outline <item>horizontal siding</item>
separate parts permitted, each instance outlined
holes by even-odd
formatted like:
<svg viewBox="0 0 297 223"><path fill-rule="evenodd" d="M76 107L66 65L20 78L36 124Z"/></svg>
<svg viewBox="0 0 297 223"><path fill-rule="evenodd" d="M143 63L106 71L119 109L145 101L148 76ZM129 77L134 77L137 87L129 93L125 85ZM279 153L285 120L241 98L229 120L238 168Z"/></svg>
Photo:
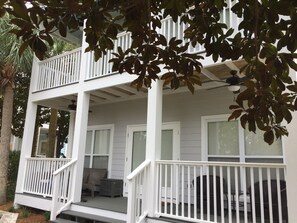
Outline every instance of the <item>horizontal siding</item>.
<svg viewBox="0 0 297 223"><path fill-rule="evenodd" d="M188 92L168 95L163 96L163 122L180 122L180 156L181 160L201 160L201 116L208 115L213 115L230 113L228 108L230 104L233 104L233 94L228 92L227 88L223 88L210 91L198 91L193 95ZM124 178L127 125L138 125L146 123L147 105L147 99L138 99L140 100L129 101L113 104L109 104L97 107L93 109L89 117L89 125L93 125L114 124L115 130L114 128L113 152L111 177L123 179Z"/></svg>

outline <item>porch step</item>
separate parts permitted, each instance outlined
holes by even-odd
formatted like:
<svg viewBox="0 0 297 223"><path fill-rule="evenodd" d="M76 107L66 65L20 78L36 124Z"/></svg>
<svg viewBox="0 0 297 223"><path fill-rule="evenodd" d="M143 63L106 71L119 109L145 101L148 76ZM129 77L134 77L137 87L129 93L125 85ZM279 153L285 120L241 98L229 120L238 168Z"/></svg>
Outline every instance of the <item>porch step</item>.
<svg viewBox="0 0 297 223"><path fill-rule="evenodd" d="M61 220L72 219L76 219L73 221L68 220L64 223L84 222L89 222L88 220L105 223L127 223L124 221L100 216L86 213L75 211L68 210L63 212L60 214L60 218ZM65 222L63 221L61 222L55 222L58 223L63 223ZM87 221L82 221L82 219L86 220ZM62 218L64 219L61 219Z"/></svg>
<svg viewBox="0 0 297 223"><path fill-rule="evenodd" d="M78 223L75 221L68 220L66 219L58 218L54 221L52 221L50 222L57 223Z"/></svg>
<svg viewBox="0 0 297 223"><path fill-rule="evenodd" d="M190 221L186 221L169 218L163 217L147 217L147 223L167 223L165 222L170 223L190 223Z"/></svg>

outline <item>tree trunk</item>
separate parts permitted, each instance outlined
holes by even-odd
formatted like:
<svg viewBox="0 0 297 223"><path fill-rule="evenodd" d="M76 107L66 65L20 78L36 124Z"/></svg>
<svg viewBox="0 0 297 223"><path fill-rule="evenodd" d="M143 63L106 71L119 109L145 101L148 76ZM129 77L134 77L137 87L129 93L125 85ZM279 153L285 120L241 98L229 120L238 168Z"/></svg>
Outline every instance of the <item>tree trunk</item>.
<svg viewBox="0 0 297 223"><path fill-rule="evenodd" d="M37 108L36 119L35 123L34 134L32 148L31 157L35 157L36 156L37 146L38 139L39 125L40 114L41 108L39 105Z"/></svg>
<svg viewBox="0 0 297 223"><path fill-rule="evenodd" d="M13 110L13 94L14 94L12 86L9 84L5 87L4 92L3 99L2 120L1 136L0 151L0 205L6 203L7 179L7 176L9 157L10 146L11 132L12 116Z"/></svg>
<svg viewBox="0 0 297 223"><path fill-rule="evenodd" d="M49 126L48 137L48 150L47 157L49 157L53 158L55 155L56 136L57 135L56 133L57 125L58 111L57 109L51 108L51 113Z"/></svg>

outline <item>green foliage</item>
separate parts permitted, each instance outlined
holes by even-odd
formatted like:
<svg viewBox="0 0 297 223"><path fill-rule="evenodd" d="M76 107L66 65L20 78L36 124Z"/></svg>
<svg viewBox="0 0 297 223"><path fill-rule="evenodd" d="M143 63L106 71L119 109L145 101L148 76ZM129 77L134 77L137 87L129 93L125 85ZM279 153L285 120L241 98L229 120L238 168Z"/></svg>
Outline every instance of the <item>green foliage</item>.
<svg viewBox="0 0 297 223"><path fill-rule="evenodd" d="M236 100L236 104L230 107L233 112L229 119L240 118L242 126L254 132L257 127L265 132L264 139L270 144L276 139L283 135L287 135L286 127L282 126L283 121L290 122L292 118L291 113L297 110L297 84L288 76L290 68L297 71L296 57L297 39L297 1L287 0L277 0L273 1L263 0L232 0L232 6L228 6L224 0L186 0L182 1L170 0L148 0L144 1L126 0L108 0L96 1L90 0L54 1L47 0L41 1L33 1L31 9L26 7L24 1L11 0L0 6L0 13L6 10L10 14L16 17L10 20L16 27L11 31L23 41L20 51L22 52L28 47L32 48L38 58L43 58L48 47L46 43L53 45L51 34L54 30L58 30L62 36L66 36L68 31L78 30L82 24L83 19L87 19L84 31L88 46L86 51L94 51L96 61L110 49L114 48L114 41L119 33L125 30L131 32L132 42L131 47L127 49L118 49L112 62L114 71L125 72L139 76L132 84L139 89L143 86L150 87L153 80L158 79L161 72L160 65L165 71L161 78L173 89L186 85L193 94L195 84L202 85L198 75L194 75L201 70L203 57L197 53L187 53L187 49L192 46L201 45L205 50L206 56L211 56L214 61L236 60L240 59L245 60L247 64L242 70L251 80L245 82L246 90L240 93ZM164 35L157 31L161 26L161 20L170 15L174 21L183 24L187 27L180 39L173 37L167 40ZM230 27L221 21L221 11L230 7L235 16L241 21L238 27Z"/></svg>
<svg viewBox="0 0 297 223"><path fill-rule="evenodd" d="M20 155L20 151L12 151L11 153L10 151L9 158L8 174L7 183L7 199L9 200L13 200L16 186L17 178L19 163Z"/></svg>
<svg viewBox="0 0 297 223"><path fill-rule="evenodd" d="M15 213L16 213L16 209L12 206L8 209L8 212Z"/></svg>
<svg viewBox="0 0 297 223"><path fill-rule="evenodd" d="M23 133L25 120L27 105L29 91L30 81L30 75L25 75L21 73L17 73L15 79L14 99L13 108L12 131L12 134L17 137L22 138L23 137Z"/></svg>
<svg viewBox="0 0 297 223"><path fill-rule="evenodd" d="M28 216L32 213L31 212L30 208L24 207L22 207L18 217L18 218L22 219L20 218L25 218L30 217Z"/></svg>
<svg viewBox="0 0 297 223"><path fill-rule="evenodd" d="M51 220L50 219L50 215L51 213L47 211L46 212L45 211L43 215L45 219L47 221Z"/></svg>

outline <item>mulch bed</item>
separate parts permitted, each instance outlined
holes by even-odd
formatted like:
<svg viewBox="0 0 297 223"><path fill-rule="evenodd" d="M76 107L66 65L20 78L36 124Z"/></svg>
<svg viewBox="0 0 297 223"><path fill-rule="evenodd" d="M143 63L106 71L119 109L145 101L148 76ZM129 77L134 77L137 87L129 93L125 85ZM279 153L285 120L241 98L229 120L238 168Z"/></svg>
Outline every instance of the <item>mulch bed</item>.
<svg viewBox="0 0 297 223"><path fill-rule="evenodd" d="M18 218L17 223L46 223L49 221L46 221L43 212L39 210L28 208L27 210L28 216L26 217L22 216L22 209L18 209L14 211L20 214ZM13 205L13 202L10 201L3 205L0 205L0 210L4 211L8 211L12 209Z"/></svg>

